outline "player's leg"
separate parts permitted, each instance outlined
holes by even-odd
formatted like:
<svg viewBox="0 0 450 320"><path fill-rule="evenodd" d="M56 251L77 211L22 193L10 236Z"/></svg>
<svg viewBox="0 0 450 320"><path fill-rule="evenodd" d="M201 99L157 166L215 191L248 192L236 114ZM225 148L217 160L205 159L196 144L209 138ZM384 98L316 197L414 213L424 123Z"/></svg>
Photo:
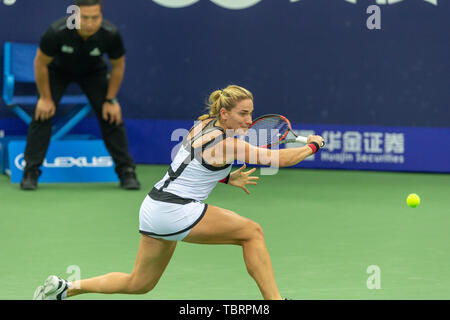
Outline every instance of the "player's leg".
<svg viewBox="0 0 450 320"><path fill-rule="evenodd" d="M28 128L27 141L24 155L25 165L23 179L21 183L21 188L25 190L32 190L37 188L37 179L40 174L39 168L45 157L50 141L52 126L52 118L42 121L36 120L33 112L32 120ZM56 71L49 69L49 81L52 99L56 107L60 100L70 81L70 79L65 75Z"/></svg>
<svg viewBox="0 0 450 320"><path fill-rule="evenodd" d="M263 231L259 224L249 219L240 216L232 211L209 205L203 218L182 241L186 242L206 244L233 244L242 246L244 259L248 272L255 280L261 292L264 299L281 299L276 283L270 257L266 246Z"/></svg>
<svg viewBox="0 0 450 320"><path fill-rule="evenodd" d="M154 288L162 275L172 256L176 246L177 241L169 241L162 239L157 239L142 235L139 246L135 263L134 268L131 274L115 272L92 278L73 282L67 293L68 297L84 293L99 293L110 294L114 293L131 294L141 294L146 293Z"/></svg>
<svg viewBox="0 0 450 320"><path fill-rule="evenodd" d="M128 184L126 175L130 175L129 183L130 189L138 189L140 185L134 173L135 165L132 157L129 152L128 142L125 127L123 122L118 125L114 124L111 124L103 119L102 114L103 104L104 104L108 88L109 81L106 72L102 71L86 76L79 80L79 85L88 98L97 118L105 145L108 151L111 155L116 165L116 171L122 183Z"/></svg>

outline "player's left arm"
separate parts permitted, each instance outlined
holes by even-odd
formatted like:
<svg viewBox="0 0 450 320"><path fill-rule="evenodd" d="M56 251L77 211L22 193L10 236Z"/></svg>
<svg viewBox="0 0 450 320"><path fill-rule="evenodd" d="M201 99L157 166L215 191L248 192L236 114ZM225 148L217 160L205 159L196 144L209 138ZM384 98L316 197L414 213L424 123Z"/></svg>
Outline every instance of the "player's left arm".
<svg viewBox="0 0 450 320"><path fill-rule="evenodd" d="M259 177L254 176L250 176L257 170L255 168L245 171L246 166L245 162L241 167L234 171L230 173L227 177L220 181L220 182L224 183L240 188L249 195L250 193L246 186L249 185L256 185ZM232 138L228 138L221 142L220 142L214 147L208 150L205 155L207 156L210 163L223 164L229 164L233 163L235 159L234 154L234 149L227 148L227 144L229 147L233 145L234 139Z"/></svg>

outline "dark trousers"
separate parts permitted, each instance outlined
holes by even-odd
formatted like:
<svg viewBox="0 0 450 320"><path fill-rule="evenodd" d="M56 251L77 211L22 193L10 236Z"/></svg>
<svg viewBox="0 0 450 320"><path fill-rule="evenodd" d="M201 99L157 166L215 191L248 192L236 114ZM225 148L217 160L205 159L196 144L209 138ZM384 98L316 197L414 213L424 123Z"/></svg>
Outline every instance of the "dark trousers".
<svg viewBox="0 0 450 320"><path fill-rule="evenodd" d="M104 121L102 117L102 107L107 93L108 85L108 76L106 70L82 76L76 76L59 71L49 69L49 78L52 97L56 107L69 84L74 81L79 85L91 104L97 118L105 145L116 165L116 172L118 173L125 167L135 167L134 162L128 150L128 145L125 127L123 123L117 126ZM52 127L52 118L45 121L37 121L33 115L33 119L29 126L28 131L27 142L24 157L26 164L25 170L31 170L38 169L43 162L50 142Z"/></svg>

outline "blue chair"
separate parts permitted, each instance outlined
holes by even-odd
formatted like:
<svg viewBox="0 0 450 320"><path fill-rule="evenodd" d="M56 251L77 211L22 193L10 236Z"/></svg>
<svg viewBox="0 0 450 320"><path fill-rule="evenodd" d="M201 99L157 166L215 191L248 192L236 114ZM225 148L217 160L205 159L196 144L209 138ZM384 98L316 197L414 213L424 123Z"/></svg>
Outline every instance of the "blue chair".
<svg viewBox="0 0 450 320"><path fill-rule="evenodd" d="M36 44L31 44L8 42L4 42L4 71L3 94L3 99L6 105L11 108L14 113L27 124L30 124L32 117L21 107L27 105L36 105L37 101L37 95L15 95L15 90L16 84L26 84L35 83L34 70L34 60L38 47ZM76 105L73 109L52 126L52 140L60 140L77 124L87 115L89 114L92 109L85 95L64 95L59 103L61 105Z"/></svg>

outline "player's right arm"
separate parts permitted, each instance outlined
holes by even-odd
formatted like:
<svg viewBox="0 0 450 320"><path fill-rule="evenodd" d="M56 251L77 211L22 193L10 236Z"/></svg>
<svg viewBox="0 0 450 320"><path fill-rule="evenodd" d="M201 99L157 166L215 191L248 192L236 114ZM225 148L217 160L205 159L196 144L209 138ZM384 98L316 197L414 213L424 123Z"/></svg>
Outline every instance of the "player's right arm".
<svg viewBox="0 0 450 320"><path fill-rule="evenodd" d="M313 153L312 149L306 145L301 147L273 150L254 146L242 140L234 138L234 156L235 160L242 161L251 164L266 165L274 167L288 167L297 164ZM320 145L322 138L318 136L309 135L308 139L308 143L314 141Z"/></svg>
<svg viewBox="0 0 450 320"><path fill-rule="evenodd" d="M52 99L50 87L48 66L54 58L49 56L44 53L38 48L36 56L34 62L34 66L36 85L38 89L39 93L39 100L38 100L35 112L35 119L41 121L47 120L54 115L56 110L54 102Z"/></svg>

